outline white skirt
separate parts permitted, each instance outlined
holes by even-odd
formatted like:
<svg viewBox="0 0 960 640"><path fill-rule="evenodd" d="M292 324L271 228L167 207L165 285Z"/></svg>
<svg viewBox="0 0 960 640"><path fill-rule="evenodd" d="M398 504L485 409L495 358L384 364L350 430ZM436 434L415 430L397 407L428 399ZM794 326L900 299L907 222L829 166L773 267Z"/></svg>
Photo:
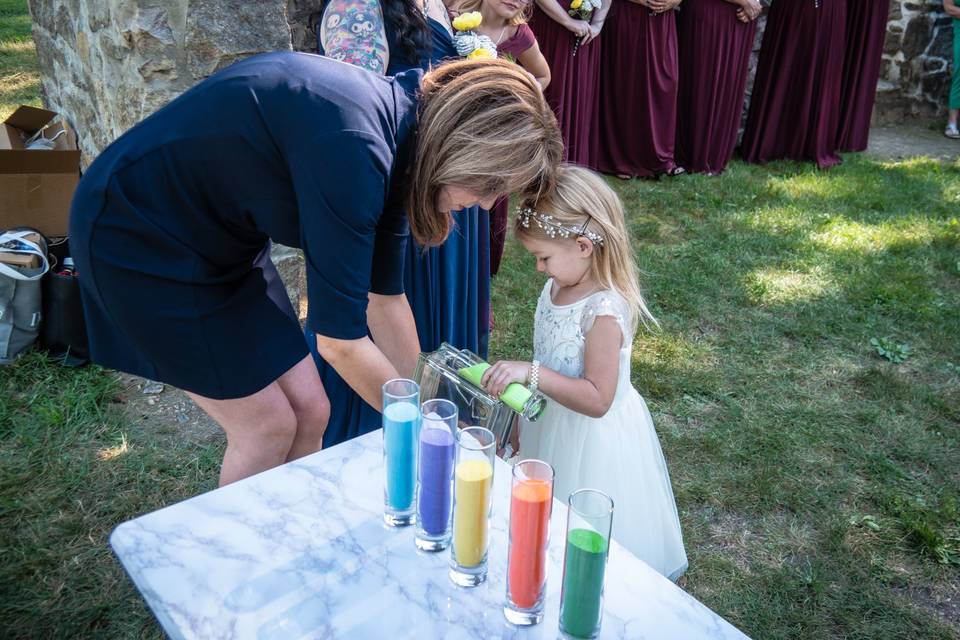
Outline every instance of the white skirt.
<svg viewBox="0 0 960 640"><path fill-rule="evenodd" d="M520 436L520 459L535 458L551 463L555 472L555 497L565 502L573 491L585 488L599 489L614 500L612 535L615 540L660 573L674 581L687 569L687 563L676 505L665 460L645 401L631 385L616 398L604 418L595 419L574 412L552 401L537 423L522 422Z"/></svg>

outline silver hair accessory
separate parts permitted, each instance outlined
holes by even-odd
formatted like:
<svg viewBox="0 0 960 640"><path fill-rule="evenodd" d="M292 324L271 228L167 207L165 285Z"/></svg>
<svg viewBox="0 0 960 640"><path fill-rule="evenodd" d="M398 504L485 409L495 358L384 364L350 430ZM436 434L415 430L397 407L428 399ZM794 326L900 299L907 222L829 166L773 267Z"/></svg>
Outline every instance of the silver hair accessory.
<svg viewBox="0 0 960 640"><path fill-rule="evenodd" d="M538 212L531 208L523 207L518 209L518 218L521 225L525 228L530 228L531 220L551 238L558 238L583 237L587 238L597 245L602 245L604 241L603 236L587 229L590 221L589 215L580 227L563 225L554 219L552 215Z"/></svg>

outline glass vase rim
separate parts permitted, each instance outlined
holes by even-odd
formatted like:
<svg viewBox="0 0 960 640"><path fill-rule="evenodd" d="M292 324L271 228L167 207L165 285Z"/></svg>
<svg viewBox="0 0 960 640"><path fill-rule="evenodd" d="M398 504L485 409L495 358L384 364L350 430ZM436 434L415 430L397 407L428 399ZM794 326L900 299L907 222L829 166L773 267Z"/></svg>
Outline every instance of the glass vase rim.
<svg viewBox="0 0 960 640"><path fill-rule="evenodd" d="M471 451L482 452L496 446L496 435L488 428L477 425L473 425L458 430L457 435L457 445ZM473 446L463 441L462 436L468 432L472 432L488 434L491 441L489 443L478 446Z"/></svg>
<svg viewBox="0 0 960 640"><path fill-rule="evenodd" d="M450 406L453 410L452 415L443 416L439 418L440 421L444 421L454 416L458 416L459 410L456 404L450 400L445 398L432 398L422 401L420 407L421 413L424 417L424 421L428 419L424 410L424 407L429 403L434 403L445 406Z"/></svg>
<svg viewBox="0 0 960 640"><path fill-rule="evenodd" d="M552 465L543 460L532 458L528 458L519 461L513 466L512 473L513 478L519 481L536 481L553 483L555 479L555 471ZM550 471L549 478L518 478L517 473L521 466L526 463L535 463L546 467Z"/></svg>
<svg viewBox="0 0 960 640"><path fill-rule="evenodd" d="M398 378L400 377L390 379L383 383L381 390L383 395L387 396L396 401L408 400L415 397L419 399L420 389L420 384L410 378ZM387 390L387 387L393 383L406 383L413 386L414 392L402 394L397 394Z"/></svg>
<svg viewBox="0 0 960 640"><path fill-rule="evenodd" d="M581 488L571 493L568 498L567 503L568 508L573 511L579 516L592 519L603 518L611 515L614 510L614 502L613 498L601 490L589 488ZM588 512L587 510L579 508L573 504L574 499L580 495L590 495L599 496L605 499L609 503L609 508L604 508L598 512Z"/></svg>

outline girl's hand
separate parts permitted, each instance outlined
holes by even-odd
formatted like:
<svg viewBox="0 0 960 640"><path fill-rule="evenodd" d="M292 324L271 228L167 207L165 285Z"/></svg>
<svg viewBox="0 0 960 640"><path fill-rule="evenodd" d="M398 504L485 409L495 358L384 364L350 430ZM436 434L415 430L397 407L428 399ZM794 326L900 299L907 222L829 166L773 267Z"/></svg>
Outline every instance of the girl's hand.
<svg viewBox="0 0 960 640"><path fill-rule="evenodd" d="M489 368L481 378L481 384L487 392L496 397L500 396L509 384L514 383L526 384L530 373L531 363L519 361L500 361Z"/></svg>

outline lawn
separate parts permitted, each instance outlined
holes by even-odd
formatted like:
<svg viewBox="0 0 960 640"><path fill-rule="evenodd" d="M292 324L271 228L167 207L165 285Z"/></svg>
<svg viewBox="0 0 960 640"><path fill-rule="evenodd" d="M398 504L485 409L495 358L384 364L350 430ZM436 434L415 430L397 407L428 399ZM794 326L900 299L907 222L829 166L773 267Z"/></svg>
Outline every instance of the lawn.
<svg viewBox="0 0 960 640"><path fill-rule="evenodd" d="M839 638L960 638L960 166L920 159L889 163L849 154L842 166L825 172L797 162L758 167L735 162L722 177L689 176L662 182L612 181L625 200L647 297L663 329L638 334L633 349L633 382L649 402L671 472L691 563L681 586L757 640ZM130 413L127 391L112 373L95 367L66 370L33 353L13 366L0 368L0 638L161 638L158 626L107 547L107 535L121 521L215 487L222 438L151 424ZM493 291L496 326L492 339L494 357L530 357L532 314L542 281L519 246L511 242ZM25 1L0 0L0 118L21 102L40 104Z"/></svg>
<svg viewBox="0 0 960 640"><path fill-rule="evenodd" d="M36 55L30 29L30 17L25 0L0 0L0 122L22 104L41 106L40 95L39 74L36 67Z"/></svg>

